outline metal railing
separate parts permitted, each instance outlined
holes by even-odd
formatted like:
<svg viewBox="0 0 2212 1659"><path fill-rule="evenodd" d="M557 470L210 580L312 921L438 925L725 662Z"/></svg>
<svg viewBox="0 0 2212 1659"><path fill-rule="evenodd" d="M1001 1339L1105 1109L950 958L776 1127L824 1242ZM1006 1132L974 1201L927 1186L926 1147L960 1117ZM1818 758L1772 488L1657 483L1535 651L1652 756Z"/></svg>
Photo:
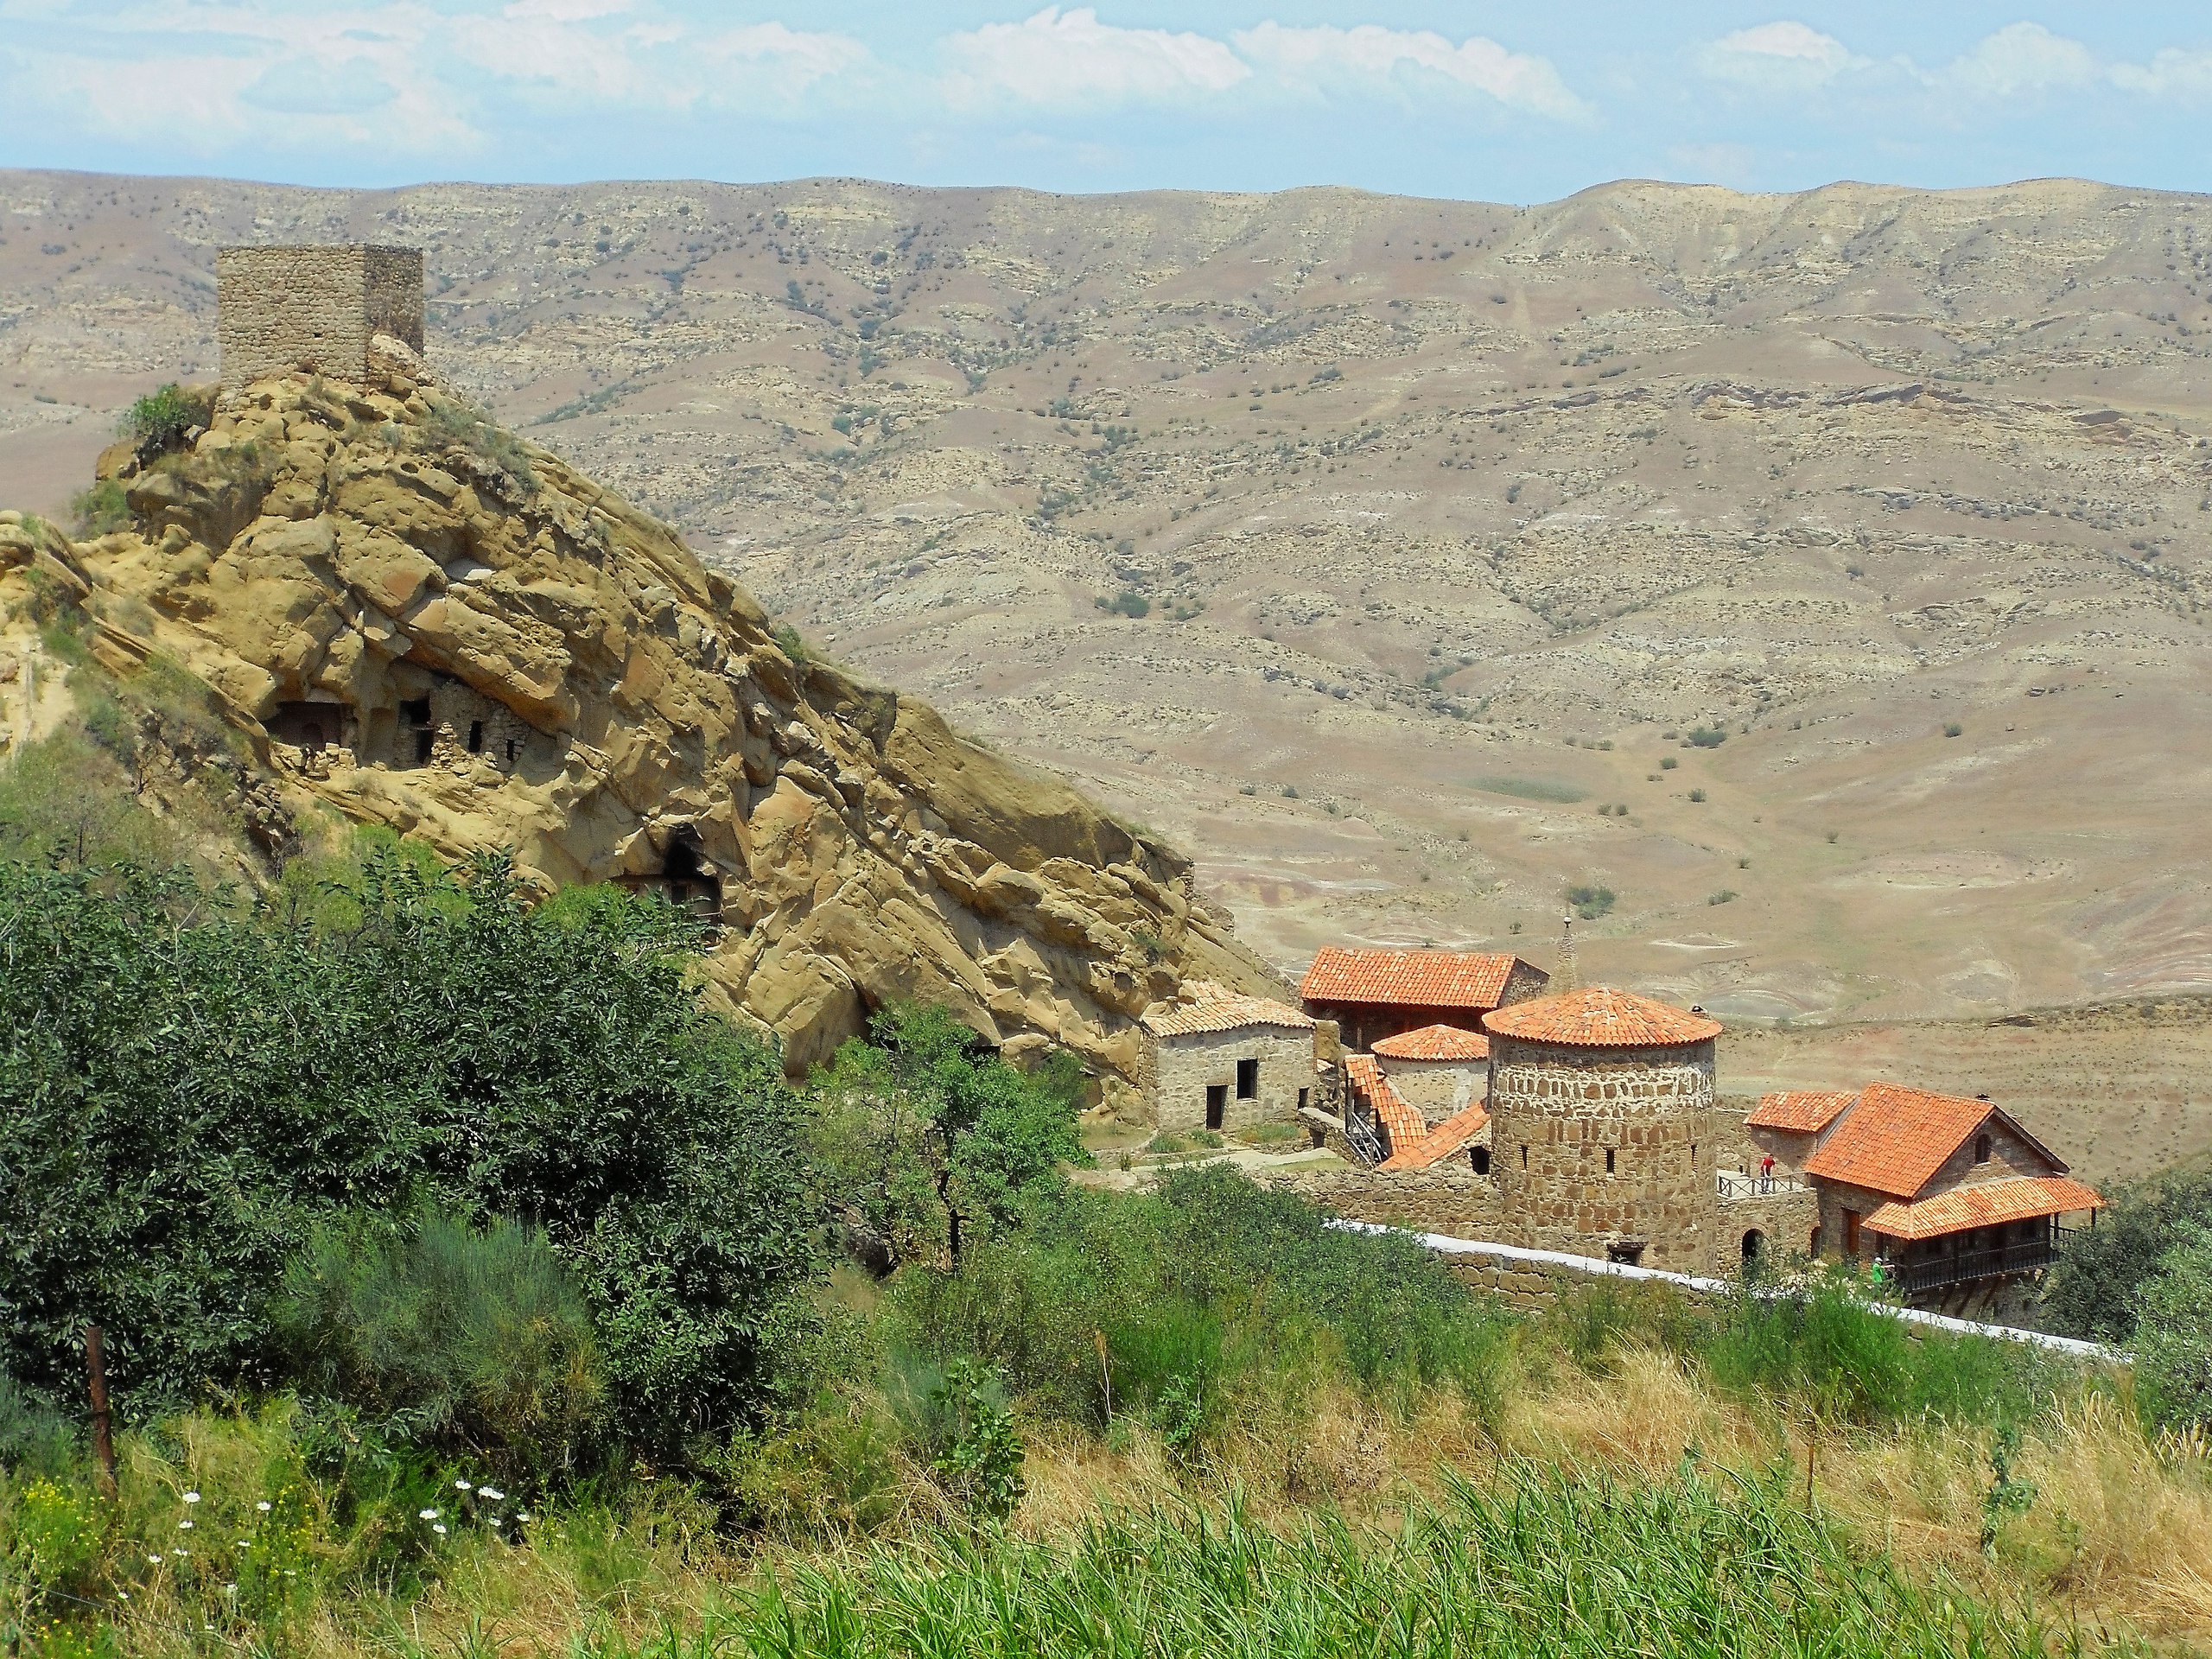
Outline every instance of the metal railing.
<svg viewBox="0 0 2212 1659"><path fill-rule="evenodd" d="M1884 1273L1900 1294L1910 1295L1970 1282L2048 1268L2055 1263L2057 1252L2053 1242L2041 1241L1970 1251L1912 1262L1886 1264Z"/></svg>
<svg viewBox="0 0 2212 1659"><path fill-rule="evenodd" d="M1764 1176L1716 1172L1717 1192L1719 1198L1727 1201L1776 1196L1808 1190L1802 1182L1784 1175Z"/></svg>

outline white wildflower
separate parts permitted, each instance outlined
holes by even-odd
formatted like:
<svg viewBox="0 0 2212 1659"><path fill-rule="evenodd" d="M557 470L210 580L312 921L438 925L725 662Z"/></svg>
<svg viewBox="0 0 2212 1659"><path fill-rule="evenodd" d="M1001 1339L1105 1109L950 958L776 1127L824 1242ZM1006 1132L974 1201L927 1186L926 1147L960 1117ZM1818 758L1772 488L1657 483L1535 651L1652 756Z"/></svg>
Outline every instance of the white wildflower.
<svg viewBox="0 0 2212 1659"><path fill-rule="evenodd" d="M418 1518L426 1521L436 1521L440 1516L441 1511L435 1508L424 1508L418 1512Z"/></svg>
<svg viewBox="0 0 2212 1659"><path fill-rule="evenodd" d="M532 1517L527 1510L518 1510L516 1518L519 1522L527 1523L531 1522Z"/></svg>
<svg viewBox="0 0 2212 1659"><path fill-rule="evenodd" d="M477 1495L480 1498L495 1503L503 1500L505 1494L499 1490L488 1485L478 1488Z"/></svg>
<svg viewBox="0 0 2212 1659"><path fill-rule="evenodd" d="M147 1559L150 1566L158 1567L162 1565L164 1558L159 1554L151 1554Z"/></svg>
<svg viewBox="0 0 2212 1659"><path fill-rule="evenodd" d="M178 1526L180 1530L188 1530L193 1529L194 1524L189 1518L180 1520Z"/></svg>
<svg viewBox="0 0 2212 1659"><path fill-rule="evenodd" d="M442 1523L434 1524L432 1530L436 1534L442 1535L448 1534L448 1528Z"/></svg>
<svg viewBox="0 0 2212 1659"><path fill-rule="evenodd" d="M462 1479L456 1479L454 1483L454 1490L466 1493L473 1490L471 1484Z"/></svg>
<svg viewBox="0 0 2212 1659"><path fill-rule="evenodd" d="M188 1504L195 1504L201 1501L201 1495L196 1491L188 1491L182 1494L182 1501Z"/></svg>
<svg viewBox="0 0 2212 1659"><path fill-rule="evenodd" d="M256 1508L258 1512L264 1513L270 1512L273 1506L268 1499L257 1502Z"/></svg>

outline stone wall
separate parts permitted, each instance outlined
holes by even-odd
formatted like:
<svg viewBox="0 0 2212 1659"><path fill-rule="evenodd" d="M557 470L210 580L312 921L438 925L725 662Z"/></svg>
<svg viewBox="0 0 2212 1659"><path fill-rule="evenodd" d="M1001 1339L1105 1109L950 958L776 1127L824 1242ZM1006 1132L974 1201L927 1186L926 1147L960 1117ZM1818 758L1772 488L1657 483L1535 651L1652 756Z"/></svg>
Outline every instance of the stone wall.
<svg viewBox="0 0 2212 1659"><path fill-rule="evenodd" d="M423 344L423 257L420 250L361 245L231 247L218 250L219 340L223 383L229 386L302 369L359 384L368 378L371 335L387 333L419 353Z"/></svg>
<svg viewBox="0 0 2212 1659"><path fill-rule="evenodd" d="M1745 1243L1749 1233L1758 1232L1764 1252L1777 1263L1797 1255L1818 1256L1819 1195L1808 1185L1785 1183L1774 1192L1726 1199L1717 1205L1710 1271L1728 1273L1745 1258Z"/></svg>
<svg viewBox="0 0 2212 1659"><path fill-rule="evenodd" d="M1475 1175L1463 1154L1426 1170L1384 1174L1361 1169L1271 1178L1270 1183L1293 1191L1334 1215L1348 1219L1489 1243L1522 1243L1508 1231L1500 1209L1496 1179Z"/></svg>
<svg viewBox="0 0 2212 1659"><path fill-rule="evenodd" d="M1186 1135L1208 1128L1207 1090L1224 1089L1221 1133L1236 1134L1268 1122L1303 1127L1300 1110L1314 1103L1317 1087L1313 1035L1309 1030L1252 1026L1224 1032L1159 1037L1146 1033L1143 1074L1154 1108L1154 1125L1161 1133ZM1253 1097L1240 1098L1237 1092L1238 1061L1258 1062L1257 1088Z"/></svg>
<svg viewBox="0 0 2212 1659"><path fill-rule="evenodd" d="M1377 1066L1402 1099L1421 1114L1425 1122L1431 1127L1482 1099L1487 1081L1487 1067L1478 1062L1414 1061L1376 1056Z"/></svg>
<svg viewBox="0 0 2212 1659"><path fill-rule="evenodd" d="M1509 1243L1599 1255L1611 1245L1641 1249L1641 1265L1689 1273L1707 1272L1715 1262L1717 1154L1707 1130L1713 1100L1713 1044L1637 1050L1581 1048L1492 1037L1491 1148L1503 1212L1513 1226Z"/></svg>

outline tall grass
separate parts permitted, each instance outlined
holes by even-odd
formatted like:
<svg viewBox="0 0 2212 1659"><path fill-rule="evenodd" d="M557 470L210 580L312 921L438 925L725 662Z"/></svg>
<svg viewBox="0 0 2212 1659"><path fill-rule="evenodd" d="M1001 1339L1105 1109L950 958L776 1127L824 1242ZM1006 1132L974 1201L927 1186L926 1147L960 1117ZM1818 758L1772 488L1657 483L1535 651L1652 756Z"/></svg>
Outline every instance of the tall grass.
<svg viewBox="0 0 2212 1659"><path fill-rule="evenodd" d="M1392 1529L1359 1528L1325 1515L1279 1534L1240 1511L1157 1510L1099 1516L1068 1540L1043 1542L948 1535L840 1560L800 1563L692 1631L636 1644L608 1639L582 1649L603 1659L717 1659L741 1655L817 1659L903 1655L1357 1656L1543 1655L1552 1659L1620 1655L2020 1656L2044 1650L2044 1629L2030 1616L1992 1607L1950 1586L1915 1585L1775 1483L1688 1475L1662 1484L1633 1488L1522 1465L1489 1487L1456 1480L1439 1503L1414 1505Z"/></svg>

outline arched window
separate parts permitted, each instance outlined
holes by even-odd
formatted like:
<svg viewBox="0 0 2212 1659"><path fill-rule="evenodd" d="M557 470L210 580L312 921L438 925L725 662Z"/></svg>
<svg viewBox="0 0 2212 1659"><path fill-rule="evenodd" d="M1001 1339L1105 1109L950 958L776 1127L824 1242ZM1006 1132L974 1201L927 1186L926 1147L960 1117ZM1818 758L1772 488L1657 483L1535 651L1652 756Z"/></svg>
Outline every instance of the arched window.
<svg viewBox="0 0 2212 1659"><path fill-rule="evenodd" d="M1992 1153L1992 1137L1985 1133L1977 1136L1974 1145L1974 1162L1978 1165L1990 1162Z"/></svg>

